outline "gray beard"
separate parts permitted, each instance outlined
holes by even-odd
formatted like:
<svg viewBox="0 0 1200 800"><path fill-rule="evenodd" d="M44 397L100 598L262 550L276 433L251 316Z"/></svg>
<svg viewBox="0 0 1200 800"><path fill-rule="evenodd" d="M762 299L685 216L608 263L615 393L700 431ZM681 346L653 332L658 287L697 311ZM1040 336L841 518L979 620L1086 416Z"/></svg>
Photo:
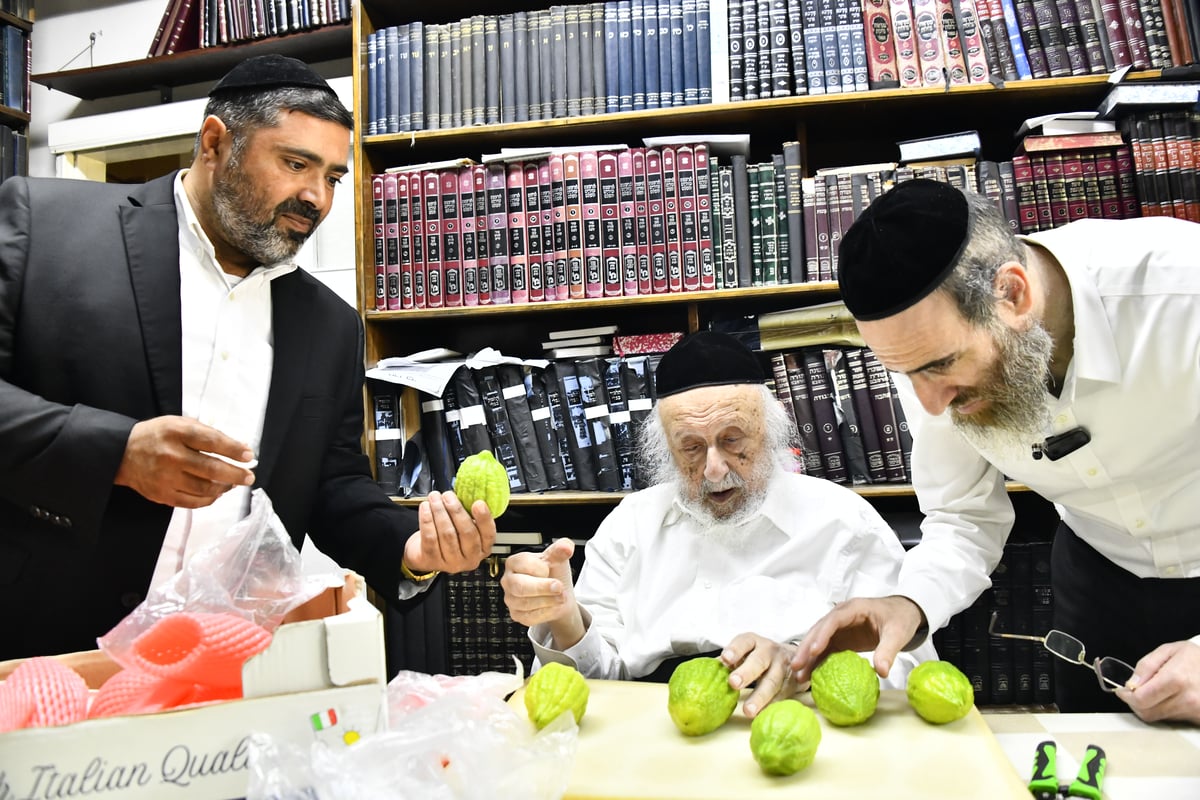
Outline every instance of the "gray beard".
<svg viewBox="0 0 1200 800"><path fill-rule="evenodd" d="M1051 416L1048 402L1049 365L1053 351L1053 341L1041 322L1035 322L1028 330L1017 332L997 323L993 328L999 351L996 368L992 372L990 392L992 419L984 422L958 415L951 409L951 418L957 430L976 448L995 452L1025 449L1032 443L1043 438Z"/></svg>
<svg viewBox="0 0 1200 800"><path fill-rule="evenodd" d="M308 236L301 234L286 234L277 228L274 214L264 222L255 222L252 217L255 206L253 190L241 171L237 160L233 160L227 167L225 175L214 182L212 193L212 206L217 223L226 242L264 266L293 258Z"/></svg>
<svg viewBox="0 0 1200 800"><path fill-rule="evenodd" d="M745 524L758 517L766 498L771 476L775 466L769 455L764 454L762 465L757 467L747 482L731 472L720 486L715 486L705 481L700 488L704 492L739 486L744 489L742 505L728 517L717 518L701 501L688 497L681 491L677 498L683 509L699 523L698 535L702 538L736 547L743 546L753 526ZM752 490L744 490L749 483L759 488ZM681 476L676 475L676 484L682 487Z"/></svg>

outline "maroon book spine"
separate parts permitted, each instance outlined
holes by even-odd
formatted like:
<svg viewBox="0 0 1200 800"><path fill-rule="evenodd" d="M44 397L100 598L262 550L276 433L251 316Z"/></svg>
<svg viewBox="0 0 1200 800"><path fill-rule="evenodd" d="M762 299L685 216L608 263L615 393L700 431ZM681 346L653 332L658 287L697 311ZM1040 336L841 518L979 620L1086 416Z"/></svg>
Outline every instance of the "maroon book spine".
<svg viewBox="0 0 1200 800"><path fill-rule="evenodd" d="M387 276L386 272L387 252L387 230L385 222L385 182L388 178L383 174L373 174L372 179L372 200L375 292L374 309L379 310L387 310Z"/></svg>
<svg viewBox="0 0 1200 800"><path fill-rule="evenodd" d="M698 250L700 262L700 289L711 290L716 288L716 254L714 250L714 219L712 197L714 185L714 172L711 165L708 144L697 144L694 149L694 154L698 240Z"/></svg>
<svg viewBox="0 0 1200 800"><path fill-rule="evenodd" d="M581 160L579 153L565 153L563 157L567 260L569 288L569 298L574 299L582 299L585 295L582 193L580 175Z"/></svg>
<svg viewBox="0 0 1200 800"><path fill-rule="evenodd" d="M676 147L663 147L662 154L663 213L666 234L667 274L667 291L674 293L682 291L683 287L682 274L682 241L679 220L678 180L676 164L677 152Z"/></svg>
<svg viewBox="0 0 1200 800"><path fill-rule="evenodd" d="M459 198L461 249L462 305L472 307L479 306L478 266L474 180L473 166L464 166L457 171L457 183Z"/></svg>
<svg viewBox="0 0 1200 800"><path fill-rule="evenodd" d="M634 296L638 294L638 264L637 225L633 153L629 150L622 150L617 156L620 239L620 266L622 285L622 293L627 296Z"/></svg>
<svg viewBox="0 0 1200 800"><path fill-rule="evenodd" d="M543 302L546 298L546 288L540 200L539 162L527 162L524 167L525 237L528 279L528 302Z"/></svg>
<svg viewBox="0 0 1200 800"><path fill-rule="evenodd" d="M474 193L476 257L479 305L492 305L491 278L489 260L489 237L487 207L487 167L481 164L470 166Z"/></svg>
<svg viewBox="0 0 1200 800"><path fill-rule="evenodd" d="M683 291L695 291L701 289L699 239L698 222L696 210L696 181L695 152L693 146L683 145L677 148L675 162L679 225L680 230L682 286Z"/></svg>
<svg viewBox="0 0 1200 800"><path fill-rule="evenodd" d="M410 223L410 249L412 256L413 307L423 309L427 307L426 279L426 261L423 188L423 173L416 171L408 173L409 192L408 197L408 204Z"/></svg>
<svg viewBox="0 0 1200 800"><path fill-rule="evenodd" d="M460 209L459 177L457 169L445 169L439 174L443 276L444 307L459 307L463 305L461 246L462 239Z"/></svg>
<svg viewBox="0 0 1200 800"><path fill-rule="evenodd" d="M598 155L596 151L580 151L579 160L580 188L583 228L584 296L588 298L603 297L603 278L602 259Z"/></svg>
<svg viewBox="0 0 1200 800"><path fill-rule="evenodd" d="M524 165L520 162L514 162L507 165L505 203L507 218L508 248L508 270L510 299L513 304L522 304L529 302L529 276L525 234L526 228L524 173Z"/></svg>
<svg viewBox="0 0 1200 800"><path fill-rule="evenodd" d="M426 303L428 308L440 308L444 306L444 264L442 258L440 181L438 172L431 171L423 173L426 276Z"/></svg>
<svg viewBox="0 0 1200 800"><path fill-rule="evenodd" d="M657 149L647 149L646 155L647 210L649 223L651 286L653 294L667 293L668 289L666 224L664 214L662 163L662 152Z"/></svg>
<svg viewBox="0 0 1200 800"><path fill-rule="evenodd" d="M632 150L631 157L634 185L634 203L635 225L637 240L637 295L647 295L652 293L651 269L650 232L647 181L647 151L640 147Z"/></svg>
<svg viewBox="0 0 1200 800"><path fill-rule="evenodd" d="M510 304L511 298L508 264L508 220L506 200L507 178L505 165L501 164L493 164L487 166L486 181L486 204L488 239L488 264L491 283L490 290L492 304Z"/></svg>
<svg viewBox="0 0 1200 800"><path fill-rule="evenodd" d="M621 231L619 185L617 155L609 150L598 154L597 161L599 181L601 258L603 293L604 297L616 297L623 295L621 257Z"/></svg>

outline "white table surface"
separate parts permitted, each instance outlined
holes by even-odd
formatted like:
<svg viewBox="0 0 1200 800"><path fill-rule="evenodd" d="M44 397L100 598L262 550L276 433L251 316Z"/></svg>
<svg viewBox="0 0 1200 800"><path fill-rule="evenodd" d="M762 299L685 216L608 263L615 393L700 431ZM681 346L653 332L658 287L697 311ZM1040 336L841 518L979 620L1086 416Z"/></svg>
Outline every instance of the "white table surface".
<svg viewBox="0 0 1200 800"><path fill-rule="evenodd" d="M1057 773L1060 784L1069 784L1077 774L1081 758L1089 744L1094 744L1106 751L1107 767L1102 789L1106 800L1200 800L1200 727L1171 723L1146 724L1132 714L984 713L984 719L1022 780L1027 782L1032 772L1035 750L1040 742L1050 739L1057 744Z"/></svg>

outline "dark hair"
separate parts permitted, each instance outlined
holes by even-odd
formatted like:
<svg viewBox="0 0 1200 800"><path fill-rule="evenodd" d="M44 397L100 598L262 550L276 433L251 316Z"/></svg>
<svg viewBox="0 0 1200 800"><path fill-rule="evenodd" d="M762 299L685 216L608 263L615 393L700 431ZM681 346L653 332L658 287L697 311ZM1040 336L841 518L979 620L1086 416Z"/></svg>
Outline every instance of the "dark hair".
<svg viewBox="0 0 1200 800"><path fill-rule="evenodd" d="M964 192L969 207L968 240L957 263L938 290L948 294L967 321L975 325L983 325L992 319L996 302L995 279L1000 266L1013 260L1025 264L1028 249L1012 231L1008 223L992 200L974 192Z"/></svg>
<svg viewBox="0 0 1200 800"><path fill-rule="evenodd" d="M277 125L283 111L296 111L341 125L349 130L353 130L353 117L333 92L321 89L300 87L282 87L267 90L225 91L211 98L205 109L205 116L217 116L232 134L233 157L240 155L249 134L256 130ZM200 138L198 133L194 152L199 153Z"/></svg>

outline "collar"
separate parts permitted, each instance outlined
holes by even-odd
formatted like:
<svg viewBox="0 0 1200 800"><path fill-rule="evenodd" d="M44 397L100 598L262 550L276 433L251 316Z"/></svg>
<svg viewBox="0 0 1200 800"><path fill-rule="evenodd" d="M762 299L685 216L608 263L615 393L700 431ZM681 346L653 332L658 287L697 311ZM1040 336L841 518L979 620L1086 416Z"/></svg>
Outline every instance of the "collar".
<svg viewBox="0 0 1200 800"><path fill-rule="evenodd" d="M190 252L198 252L204 256L198 259L206 269L210 269L217 273L230 289L250 277L259 276L269 282L295 271L298 267L295 261L288 260L256 267L244 278L224 272L216 258L214 246L200 223L183 184L183 178L191 170L183 168L176 176L173 187L179 228L184 238L183 243Z"/></svg>
<svg viewBox="0 0 1200 800"><path fill-rule="evenodd" d="M1114 333L1104 307L1098 286L1087 268L1091 246L1089 226L1076 223L1048 231L1020 237L1023 241L1039 245L1052 255L1064 269L1070 286L1073 305L1075 330L1073 357L1068 367L1060 400L1069 402L1074 400L1077 386L1082 382L1119 383L1122 371Z"/></svg>

